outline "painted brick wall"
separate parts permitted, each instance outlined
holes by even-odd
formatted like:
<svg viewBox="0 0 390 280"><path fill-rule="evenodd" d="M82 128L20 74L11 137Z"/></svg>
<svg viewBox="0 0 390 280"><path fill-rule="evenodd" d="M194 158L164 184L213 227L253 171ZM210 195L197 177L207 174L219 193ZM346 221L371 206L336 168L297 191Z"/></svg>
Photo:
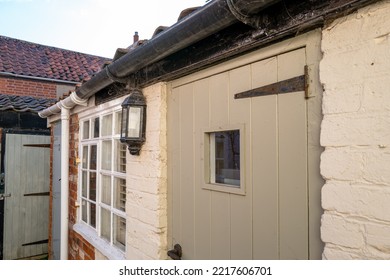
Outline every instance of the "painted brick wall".
<svg viewBox="0 0 390 280"><path fill-rule="evenodd" d="M320 66L320 75L324 88L323 108L324 118L322 123L321 144L326 148L321 158L321 172L326 181L322 191L322 205L325 211L322 218L321 235L326 244L323 254L323 259L390 259L390 253L390 52L390 1L382 1L343 18L336 20L324 29L322 45L323 57Z"/></svg>
<svg viewBox="0 0 390 280"><path fill-rule="evenodd" d="M3 77L0 77L0 93L3 94L15 95L26 96L38 97L43 98L56 98L56 91L57 87L55 83L51 82L48 82L32 80Z"/></svg>
<svg viewBox="0 0 390 280"><path fill-rule="evenodd" d="M142 90L148 103L147 112L147 120L146 143L143 145L140 156L132 156L127 152L127 201L126 205L127 221L127 246L126 259L165 259L167 250L167 170L166 115L166 88L165 84L159 83Z"/></svg>

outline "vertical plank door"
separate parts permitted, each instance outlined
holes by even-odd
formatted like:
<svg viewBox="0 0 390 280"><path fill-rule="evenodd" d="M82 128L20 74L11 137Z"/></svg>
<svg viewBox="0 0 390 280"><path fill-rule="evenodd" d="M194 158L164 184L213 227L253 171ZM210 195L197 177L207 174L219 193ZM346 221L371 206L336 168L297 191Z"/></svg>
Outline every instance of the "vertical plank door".
<svg viewBox="0 0 390 280"><path fill-rule="evenodd" d="M5 192L12 195L5 200L4 235L3 245L4 259L15 259L32 258L47 254L48 248L49 194L49 182L50 170L49 166L50 149L44 147L50 144L50 137L41 135L13 134L6 134L5 159Z"/></svg>

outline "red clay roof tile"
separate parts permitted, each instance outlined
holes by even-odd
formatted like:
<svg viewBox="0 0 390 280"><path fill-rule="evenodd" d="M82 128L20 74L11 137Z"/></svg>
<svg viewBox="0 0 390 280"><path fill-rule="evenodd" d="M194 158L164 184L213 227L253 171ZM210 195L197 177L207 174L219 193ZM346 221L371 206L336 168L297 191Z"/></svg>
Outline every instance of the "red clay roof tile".
<svg viewBox="0 0 390 280"><path fill-rule="evenodd" d="M62 49L29 42L2 36L0 36L0 72L4 72L21 75L75 82L81 82L86 78L90 78L95 74L100 71L103 65L111 59Z"/></svg>

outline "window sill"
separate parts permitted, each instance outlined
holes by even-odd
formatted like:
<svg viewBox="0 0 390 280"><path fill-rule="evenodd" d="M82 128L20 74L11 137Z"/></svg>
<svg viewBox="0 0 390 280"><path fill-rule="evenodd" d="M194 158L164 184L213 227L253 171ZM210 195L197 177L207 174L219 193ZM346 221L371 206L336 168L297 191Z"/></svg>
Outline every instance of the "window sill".
<svg viewBox="0 0 390 280"><path fill-rule="evenodd" d="M73 230L79 234L93 246L110 260L125 260L125 253L122 251L112 246L105 240L99 237L95 231L93 229L86 225L81 223L78 223L73 226Z"/></svg>

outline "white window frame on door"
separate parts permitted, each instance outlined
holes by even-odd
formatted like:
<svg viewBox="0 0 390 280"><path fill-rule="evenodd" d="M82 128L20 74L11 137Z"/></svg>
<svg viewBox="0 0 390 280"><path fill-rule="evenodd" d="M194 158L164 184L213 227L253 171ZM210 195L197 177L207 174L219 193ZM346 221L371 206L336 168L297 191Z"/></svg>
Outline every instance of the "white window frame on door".
<svg viewBox="0 0 390 280"><path fill-rule="evenodd" d="M241 195L246 195L246 186L245 182L246 172L245 141L245 124L237 124L235 125L223 125L216 127L206 128L202 130L201 137L201 145L203 148L204 154L201 158L201 163L204 168L202 168L203 172L204 183L202 187L204 189ZM240 154L240 181L239 185L226 184L220 183L216 183L215 176L215 165L213 162L215 155L215 147L212 140L213 140L212 134L214 133L230 131L235 131L233 130L238 130L240 135L240 148L239 146Z"/></svg>

